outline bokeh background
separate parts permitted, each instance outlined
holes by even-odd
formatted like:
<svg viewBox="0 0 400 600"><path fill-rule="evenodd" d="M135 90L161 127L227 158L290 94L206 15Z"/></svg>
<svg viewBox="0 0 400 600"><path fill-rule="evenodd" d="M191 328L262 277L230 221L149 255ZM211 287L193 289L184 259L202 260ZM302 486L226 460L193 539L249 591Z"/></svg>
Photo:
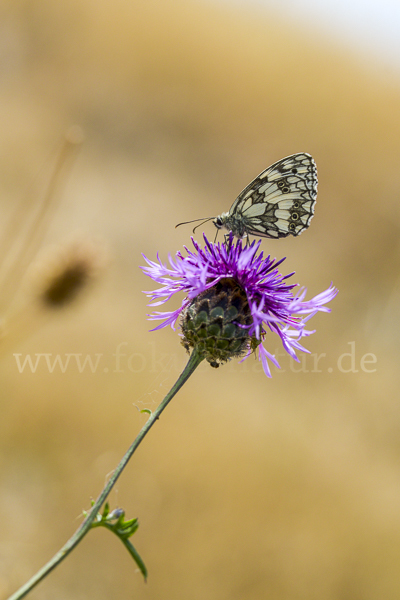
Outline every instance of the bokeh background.
<svg viewBox="0 0 400 600"><path fill-rule="evenodd" d="M46 194L61 140L72 124L81 126L87 137L60 188L47 227L40 232L40 248L29 256L40 286L40 263L76 238L95 240L107 252L107 266L83 299L51 315L31 309L30 275L24 284L23 269L11 262L11 291L1 297L4 320L11 314L9 338L5 334L0 373L2 382L0 432L0 597L7 598L64 544L145 421L141 408L154 409L174 382L187 358L171 328L150 334L144 290L155 287L141 272L142 255L168 257L190 241L191 227L173 229L177 222L227 211L240 190L267 165L289 154L306 150L316 158L320 184L313 226L302 237L261 243L264 251L287 259L282 268L315 295L333 283L341 290L329 314L319 314L311 321L317 332L305 341L312 354L324 354L317 369L309 355L299 366L280 355L281 368L268 380L254 359L214 369L202 364L158 422L125 471L110 499L112 507L122 506L129 517L139 516L140 527L132 540L150 570L146 585L120 542L105 530L94 530L56 571L31 593L31 599L145 598L152 599L394 600L400 596L400 544L399 261L399 227L400 71L370 47L333 37L313 22L268 4L194 1L54 0L1 2L0 69L0 220L4 237L18 205L16 245L26 244L26 221ZM18 370L15 355L76 353L101 357L97 371L55 368L52 374L42 362L35 372ZM282 352L277 340L269 339L269 350ZM117 368L115 356L118 346L125 355ZM209 223L203 229L213 238L215 229ZM372 353L378 362L361 362Z"/></svg>

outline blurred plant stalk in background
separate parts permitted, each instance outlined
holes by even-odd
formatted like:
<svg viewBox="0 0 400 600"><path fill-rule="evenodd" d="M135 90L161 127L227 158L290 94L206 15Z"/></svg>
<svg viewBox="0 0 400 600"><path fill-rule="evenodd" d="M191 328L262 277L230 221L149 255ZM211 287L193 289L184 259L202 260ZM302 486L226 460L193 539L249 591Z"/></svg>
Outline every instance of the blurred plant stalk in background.
<svg viewBox="0 0 400 600"><path fill-rule="evenodd" d="M4 354L43 325L53 312L66 307L76 299L99 273L106 263L105 252L101 245L88 239L78 239L60 246L41 249L42 243L60 199L65 183L80 147L84 140L83 132L79 126L72 126L67 132L60 149L46 190L41 197L27 195L18 203L0 240L0 287L2 291L0 299L1 330L0 345L0 356Z"/></svg>

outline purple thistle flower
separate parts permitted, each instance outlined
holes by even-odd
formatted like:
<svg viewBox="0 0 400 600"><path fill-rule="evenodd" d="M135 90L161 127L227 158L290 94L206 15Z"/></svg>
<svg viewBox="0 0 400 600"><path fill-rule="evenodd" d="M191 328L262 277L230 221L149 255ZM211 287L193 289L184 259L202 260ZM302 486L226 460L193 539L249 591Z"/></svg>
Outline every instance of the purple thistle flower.
<svg viewBox="0 0 400 600"><path fill-rule="evenodd" d="M335 297L339 290L331 286L310 300L305 300L306 290L286 282L294 273L285 276L279 273L278 267L285 259L277 261L258 252L262 240L243 247L241 239L234 244L232 235L228 244L223 243L213 244L204 235L205 245L204 249L191 237L195 252L185 247L187 257L177 252L175 261L169 256L170 266L163 264L157 254L157 262L153 262L143 255L149 267L141 267L146 274L162 286L155 291L143 292L153 300L149 305L153 307L163 304L177 292L184 292L186 296L178 310L167 312L154 312L148 316L150 320L164 320L153 331L169 325L174 329L177 319L181 317L184 345L188 349L201 343L204 355L213 367L234 356L244 356L243 360L258 349L258 357L267 376L271 376L268 360L279 368L277 360L264 346L269 331L278 334L285 350L293 359L299 362L296 351L309 352L300 343L301 338L315 333L306 329L306 322L319 311L331 312L325 305ZM229 308L229 317L224 313ZM209 341L214 338L214 344Z"/></svg>

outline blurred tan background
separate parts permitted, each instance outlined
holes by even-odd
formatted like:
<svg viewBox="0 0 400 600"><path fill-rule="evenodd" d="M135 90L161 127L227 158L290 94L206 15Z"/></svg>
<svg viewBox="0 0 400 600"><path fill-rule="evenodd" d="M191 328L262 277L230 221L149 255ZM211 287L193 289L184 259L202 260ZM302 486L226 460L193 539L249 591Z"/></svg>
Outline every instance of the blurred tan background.
<svg viewBox="0 0 400 600"><path fill-rule="evenodd" d="M279 357L283 369L267 379L254 359L215 370L203 364L173 401L132 460L110 498L111 506L122 506L129 517L139 516L140 527L132 540L150 570L147 585L119 541L103 529L91 532L73 554L30 595L31 599L152 599L394 600L400 597L400 407L398 394L400 77L390 68L372 68L346 49L272 12L202 1L79 0L67 2L16 0L1 3L0 144L0 211L3 237L19 201L29 213L46 192L63 134L74 123L82 127L87 138L63 184L40 242L41 257L76 238L97 240L107 248L109 265L86 296L57 315L31 314L28 291L2 298L4 316L20 307L17 320L27 331L5 339L1 365L0 476L0 598L7 597L59 549L80 523L80 518L145 421L138 408L154 409L174 382L187 358L171 328L149 334L145 291L156 286L140 272L141 255L166 257L189 243L190 226L174 229L176 222L225 212L244 186L269 164L291 153L307 151L318 163L319 193L312 227L299 238L262 242L263 251L287 259L282 269L315 295L334 282L341 292L331 304L332 314L318 314L310 324L318 331L304 343L313 354L326 353L315 370L312 356L294 368L286 356ZM64 374L41 363L35 373L19 370L14 355L101 355L96 373L70 366ZM269 339L268 350L282 352L277 339ZM25 220L15 236L23 246ZM361 362L367 353L376 356L377 364ZM203 230L213 239L214 227L208 223ZM354 349L355 363L343 355ZM116 366L117 347L124 355Z"/></svg>

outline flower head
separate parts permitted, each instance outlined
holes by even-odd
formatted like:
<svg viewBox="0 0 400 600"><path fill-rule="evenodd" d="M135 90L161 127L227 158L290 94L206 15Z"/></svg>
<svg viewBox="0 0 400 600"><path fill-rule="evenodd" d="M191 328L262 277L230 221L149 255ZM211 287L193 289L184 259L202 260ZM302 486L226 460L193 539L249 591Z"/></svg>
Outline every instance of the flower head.
<svg viewBox="0 0 400 600"><path fill-rule="evenodd" d="M31 269L30 277L36 289L36 294L42 305L51 309L58 309L63 308L73 302L96 277L105 265L106 261L105 250L99 243L89 240L78 239L64 247L56 247L46 251L45 255Z"/></svg>
<svg viewBox="0 0 400 600"><path fill-rule="evenodd" d="M276 333L280 338L285 350L294 360L299 361L295 351L309 352L300 343L301 338L314 332L306 330L306 322L319 311L331 312L325 305L335 297L338 291L332 286L310 300L305 301L306 289L286 282L294 273L282 275L277 268L285 259L277 260L258 252L261 241L244 247L240 239L234 243L231 235L228 245L224 243L212 244L204 235L205 245L203 249L192 237L194 252L185 247L187 257L177 252L175 261L169 256L169 265L163 264L157 254L158 262L153 262L143 255L149 267L142 267L145 274L161 285L157 290L145 292L152 300L149 306L160 306L178 292L184 292L186 296L178 310L167 312L154 312L148 317L152 320L164 320L155 330L170 325L174 330L176 322L180 316L183 335L183 344L186 348L197 347L213 367L235 356L248 357L252 351L257 352L267 376L271 376L268 360L279 367L277 360L264 346L269 332Z"/></svg>

